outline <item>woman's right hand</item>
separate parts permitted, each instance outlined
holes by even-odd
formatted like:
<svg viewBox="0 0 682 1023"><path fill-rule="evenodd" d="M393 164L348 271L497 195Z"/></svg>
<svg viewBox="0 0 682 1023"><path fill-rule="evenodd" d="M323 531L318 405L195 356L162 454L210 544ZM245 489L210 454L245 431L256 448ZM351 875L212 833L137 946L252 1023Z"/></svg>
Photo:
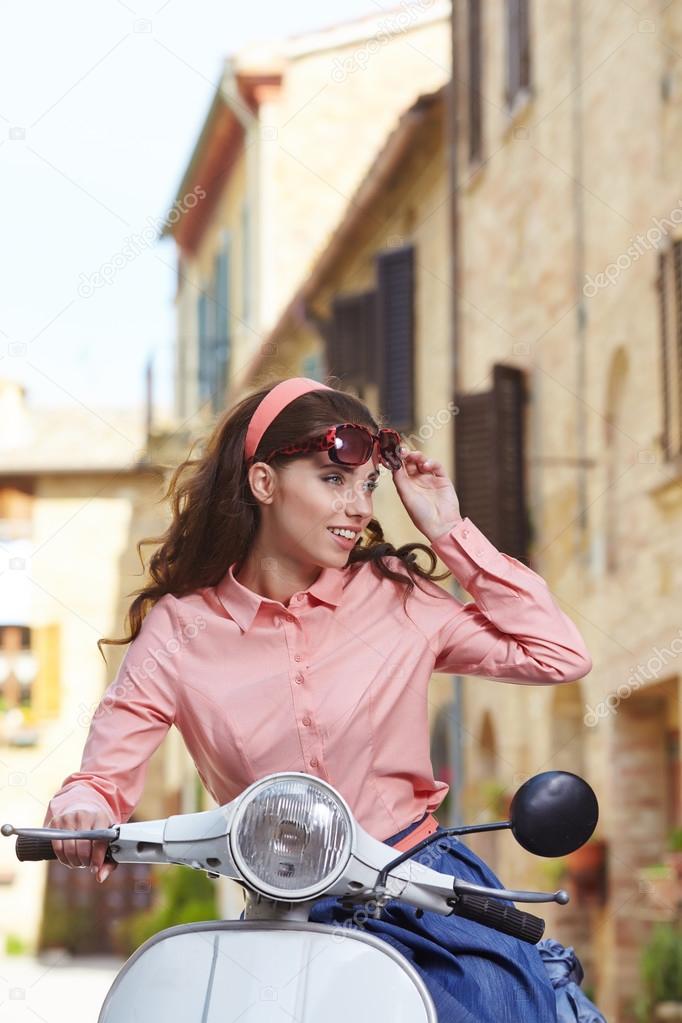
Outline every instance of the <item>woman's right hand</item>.
<svg viewBox="0 0 682 1023"><path fill-rule="evenodd" d="M116 861L104 863L104 859L109 843L105 841L67 840L52 840L52 845L57 859L69 868L90 867L91 871L96 874L98 882L103 882L118 865ZM102 809L81 807L66 811L51 818L42 826L70 830L87 830L112 827L111 815Z"/></svg>

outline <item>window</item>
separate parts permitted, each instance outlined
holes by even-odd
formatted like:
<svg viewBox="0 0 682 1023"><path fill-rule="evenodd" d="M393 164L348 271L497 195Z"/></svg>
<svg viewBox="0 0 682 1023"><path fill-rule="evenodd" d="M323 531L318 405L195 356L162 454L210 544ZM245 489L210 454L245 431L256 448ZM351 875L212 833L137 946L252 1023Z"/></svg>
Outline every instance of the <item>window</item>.
<svg viewBox="0 0 682 1023"><path fill-rule="evenodd" d="M658 285L661 356L662 438L662 444L665 460L671 460L682 455L682 240L677 240L665 251L658 254Z"/></svg>
<svg viewBox="0 0 682 1023"><path fill-rule="evenodd" d="M525 486L524 427L523 407L526 399L524 373L515 367L496 364L493 368L494 386L490 391L458 395L455 400L460 412L455 418L455 484L460 500L462 516L471 518L486 536L499 550L528 565L529 534Z"/></svg>
<svg viewBox="0 0 682 1023"><path fill-rule="evenodd" d="M228 379L231 345L230 286L230 236L225 234L219 249L214 258L212 278L207 288L199 295L197 306L199 363L198 368L199 398L202 403L210 402L212 410L216 412L222 408Z"/></svg>
<svg viewBox="0 0 682 1023"><path fill-rule="evenodd" d="M242 264L241 268L242 280L242 319L245 324L249 324L251 315L251 220L249 203L245 200L242 204L241 211L241 248Z"/></svg>
<svg viewBox="0 0 682 1023"><path fill-rule="evenodd" d="M414 247L410 245L377 254L375 260L377 288L354 294L335 296L332 302L332 318L319 324L325 338L327 374L337 376L343 384L349 384L363 400L376 407L389 426L403 433L409 433L414 427L415 357L414 274Z"/></svg>
<svg viewBox="0 0 682 1023"><path fill-rule="evenodd" d="M482 73L481 0L468 0L468 31L467 35L468 51L468 127L469 161L480 160L482 153Z"/></svg>
<svg viewBox="0 0 682 1023"><path fill-rule="evenodd" d="M391 428L407 434L414 428L415 358L415 302L414 247L410 245L378 254L376 258L377 276L377 324L376 371L378 375L381 411Z"/></svg>
<svg viewBox="0 0 682 1023"><path fill-rule="evenodd" d="M332 317L327 330L327 368L329 373L338 377L344 385L350 385L361 398L365 399L367 384L375 381L376 373L374 362L377 347L376 324L376 292L372 290L354 294L335 296L332 303Z"/></svg>
<svg viewBox="0 0 682 1023"><path fill-rule="evenodd" d="M506 101L508 109L513 109L518 96L527 93L530 89L530 49L529 0L506 0Z"/></svg>

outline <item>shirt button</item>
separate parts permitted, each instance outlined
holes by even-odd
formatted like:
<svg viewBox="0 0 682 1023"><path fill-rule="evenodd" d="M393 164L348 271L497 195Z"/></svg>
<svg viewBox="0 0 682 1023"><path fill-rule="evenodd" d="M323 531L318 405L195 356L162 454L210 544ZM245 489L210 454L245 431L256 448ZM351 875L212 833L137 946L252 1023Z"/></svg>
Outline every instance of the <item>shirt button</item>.
<svg viewBox="0 0 682 1023"><path fill-rule="evenodd" d="M296 620L295 619L292 615L287 615L286 618L287 621L291 623L292 623Z"/></svg>
<svg viewBox="0 0 682 1023"><path fill-rule="evenodd" d="M465 538L469 536L469 530L465 528L465 529L462 530L462 536Z"/></svg>
<svg viewBox="0 0 682 1023"><path fill-rule="evenodd" d="M319 762L317 758L312 758L310 762L310 766L314 768L316 768L319 766Z"/></svg>
<svg viewBox="0 0 682 1023"><path fill-rule="evenodd" d="M300 662L302 659L302 655L298 654L296 654L295 653L294 658L297 662Z"/></svg>
<svg viewBox="0 0 682 1023"><path fill-rule="evenodd" d="M304 676L300 673L298 673L295 677L295 681L299 684L303 683L304 679Z"/></svg>
<svg viewBox="0 0 682 1023"><path fill-rule="evenodd" d="M303 716L302 722L304 726L310 726L311 722L311 718L309 716L305 716L304 718Z"/></svg>

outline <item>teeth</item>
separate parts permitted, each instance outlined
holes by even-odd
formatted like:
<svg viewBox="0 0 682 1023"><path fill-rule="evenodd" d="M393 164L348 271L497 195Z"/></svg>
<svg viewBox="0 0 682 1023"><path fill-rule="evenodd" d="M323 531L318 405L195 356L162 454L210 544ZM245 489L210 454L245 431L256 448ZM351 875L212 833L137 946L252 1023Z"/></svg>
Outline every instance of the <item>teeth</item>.
<svg viewBox="0 0 682 1023"><path fill-rule="evenodd" d="M350 530L346 530L330 529L331 532L337 535L339 535L349 539L353 539L355 537L355 533Z"/></svg>

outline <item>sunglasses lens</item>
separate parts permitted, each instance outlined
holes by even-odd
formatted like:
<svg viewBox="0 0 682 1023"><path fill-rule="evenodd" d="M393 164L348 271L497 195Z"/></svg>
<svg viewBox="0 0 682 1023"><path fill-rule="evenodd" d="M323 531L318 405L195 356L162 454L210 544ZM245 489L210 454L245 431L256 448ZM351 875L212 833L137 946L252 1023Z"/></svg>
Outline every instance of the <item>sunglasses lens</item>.
<svg viewBox="0 0 682 1023"><path fill-rule="evenodd" d="M389 430L380 430L380 451L389 468L398 469L402 466L402 460L398 450L400 445L400 437L395 431Z"/></svg>
<svg viewBox="0 0 682 1023"><path fill-rule="evenodd" d="M357 466L366 462L372 453L373 442L368 432L362 428L349 426L338 429L336 433L335 451L338 461L344 464Z"/></svg>

